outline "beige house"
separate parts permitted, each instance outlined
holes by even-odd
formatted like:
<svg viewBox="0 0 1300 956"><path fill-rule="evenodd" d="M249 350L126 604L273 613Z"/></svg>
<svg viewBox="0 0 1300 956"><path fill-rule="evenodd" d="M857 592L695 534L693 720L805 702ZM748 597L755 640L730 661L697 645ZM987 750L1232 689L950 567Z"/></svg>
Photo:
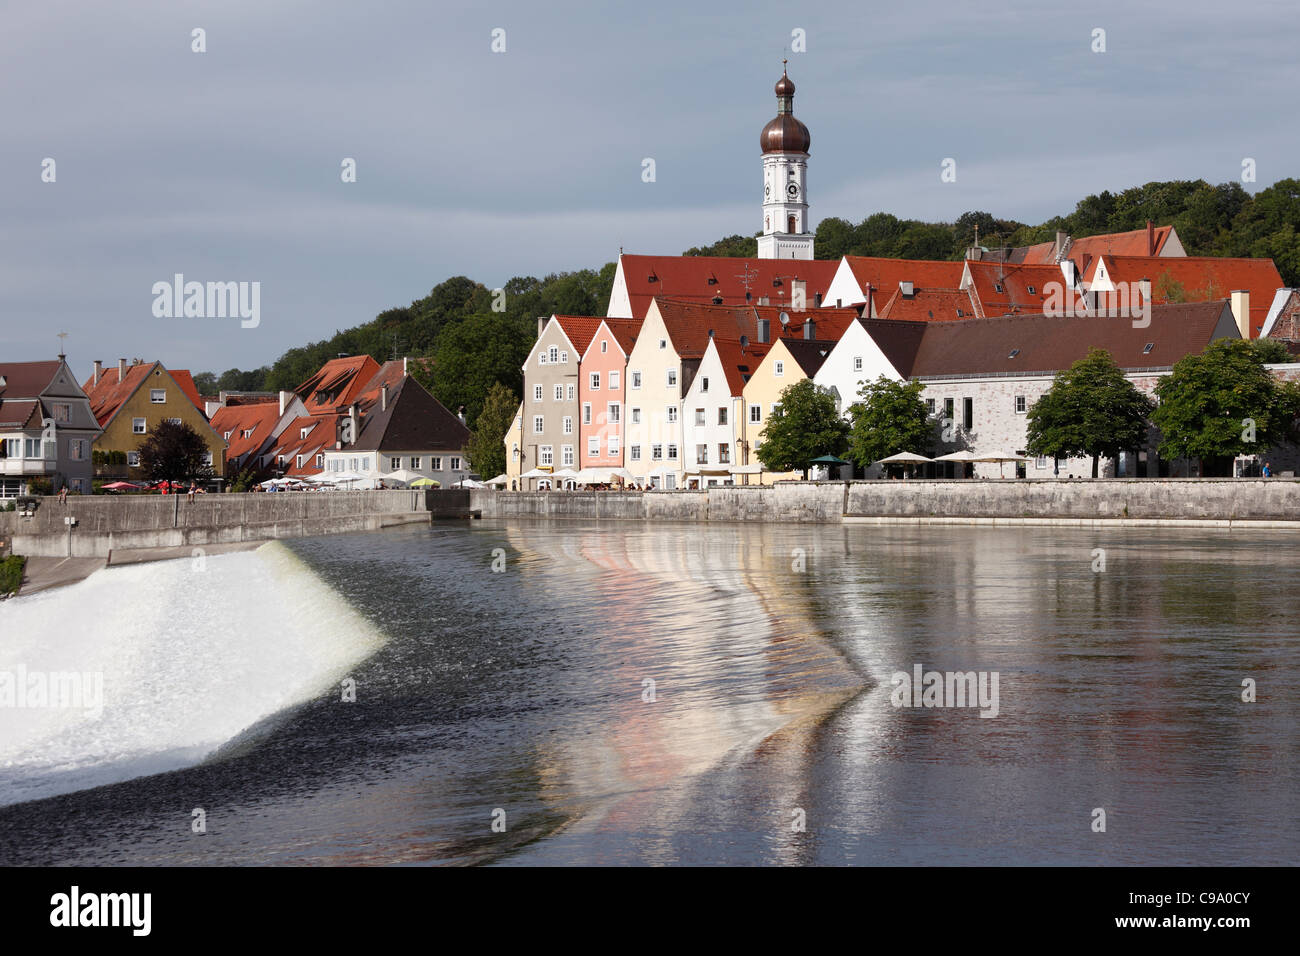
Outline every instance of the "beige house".
<svg viewBox="0 0 1300 956"><path fill-rule="evenodd" d="M745 385L743 392L743 430L742 441L748 449L748 462L758 463L757 452L761 445L768 418L780 402L781 393L790 386L815 375L835 345L833 341L813 340L783 336L776 341ZM748 477L748 483L770 484L776 481L802 478L802 472L763 472Z"/></svg>
<svg viewBox="0 0 1300 956"><path fill-rule="evenodd" d="M546 472L580 468L578 454L582 408L579 399L579 380L581 357L602 322L600 317L555 316L539 318L538 337L523 366L525 389L522 405L522 438L520 446L521 473L536 469ZM554 487L549 478L535 477L522 480L519 491ZM507 449L508 459L515 457L512 449Z"/></svg>

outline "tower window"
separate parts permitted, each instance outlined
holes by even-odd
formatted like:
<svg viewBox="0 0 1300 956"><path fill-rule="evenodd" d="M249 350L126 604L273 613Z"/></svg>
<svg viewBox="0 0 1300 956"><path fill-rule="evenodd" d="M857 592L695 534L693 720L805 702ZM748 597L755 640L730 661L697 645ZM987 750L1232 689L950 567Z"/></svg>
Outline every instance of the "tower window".
<svg viewBox="0 0 1300 956"><path fill-rule="evenodd" d="M796 217L792 215L788 217L788 232L792 234L796 233Z"/></svg>

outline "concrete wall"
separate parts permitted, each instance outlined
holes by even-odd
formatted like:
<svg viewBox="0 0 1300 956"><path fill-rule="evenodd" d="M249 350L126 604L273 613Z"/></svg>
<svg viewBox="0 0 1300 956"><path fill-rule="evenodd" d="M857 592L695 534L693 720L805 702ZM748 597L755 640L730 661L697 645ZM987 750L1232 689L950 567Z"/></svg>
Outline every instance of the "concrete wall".
<svg viewBox="0 0 1300 956"><path fill-rule="evenodd" d="M37 556L107 557L111 550L191 546L372 530L406 522L427 521L433 516L463 516L468 512L469 494L463 491L394 490L349 492L198 495L192 502L185 495L99 496L70 496L64 505L53 497L43 498L30 519L16 512L0 513L0 536L10 539L15 553ZM77 520L71 528L63 520L69 516Z"/></svg>
<svg viewBox="0 0 1300 956"><path fill-rule="evenodd" d="M517 493L471 490L469 506L487 518L527 517L796 522L838 522L847 518L876 518L884 520L1025 520L1062 521L1093 520L1300 521L1300 479L1248 479L993 480L883 481L781 483L771 486L716 487L696 492L559 492Z"/></svg>

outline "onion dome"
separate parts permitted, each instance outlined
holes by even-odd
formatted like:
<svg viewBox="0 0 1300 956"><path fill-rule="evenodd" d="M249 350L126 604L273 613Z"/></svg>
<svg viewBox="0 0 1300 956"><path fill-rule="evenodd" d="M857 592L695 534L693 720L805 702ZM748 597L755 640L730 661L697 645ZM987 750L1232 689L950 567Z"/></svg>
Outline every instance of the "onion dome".
<svg viewBox="0 0 1300 956"><path fill-rule="evenodd" d="M792 115L792 104L795 85L783 71L783 75L778 81L775 86L779 114L765 126L760 135L760 143L763 154L776 153L808 153L811 140L808 127Z"/></svg>

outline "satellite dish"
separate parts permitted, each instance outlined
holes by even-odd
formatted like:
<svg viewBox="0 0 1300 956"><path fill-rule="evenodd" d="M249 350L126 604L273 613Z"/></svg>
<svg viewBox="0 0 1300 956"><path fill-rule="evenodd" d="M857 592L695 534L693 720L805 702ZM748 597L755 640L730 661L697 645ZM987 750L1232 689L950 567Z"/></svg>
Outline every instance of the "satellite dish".
<svg viewBox="0 0 1300 956"><path fill-rule="evenodd" d="M788 313L784 311L779 313L779 319L782 325L785 326L789 324L790 318Z"/></svg>

